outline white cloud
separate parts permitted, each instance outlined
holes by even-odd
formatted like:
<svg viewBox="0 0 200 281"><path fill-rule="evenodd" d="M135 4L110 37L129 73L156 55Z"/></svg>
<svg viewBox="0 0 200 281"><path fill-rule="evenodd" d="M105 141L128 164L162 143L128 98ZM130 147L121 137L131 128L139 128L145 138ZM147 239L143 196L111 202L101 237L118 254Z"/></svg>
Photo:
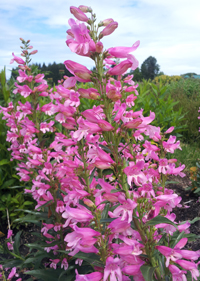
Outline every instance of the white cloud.
<svg viewBox="0 0 200 281"><path fill-rule="evenodd" d="M175 74L181 74L187 72L195 72L200 73L200 55L199 51L200 43L199 33L200 19L199 15L200 5L200 0L193 0L189 1L185 0L180 1L174 0L123 0L123 2L112 0L93 1L89 0L82 1L74 0L73 5L77 7L82 4L91 6L96 13L98 21L110 17L119 22L119 27L113 34L102 40L106 48L113 46L130 46L139 39L142 43L134 54L141 64L149 55L154 56L161 67L161 70L170 75ZM0 34L1 48L0 60L1 62L0 69L6 64L8 68L12 52L18 55L20 54L19 43L19 37L26 39L30 39L34 47L39 50L38 54L33 57L35 61L49 63L54 61L58 62L62 62L67 59L74 60L92 68L92 61L88 58L84 58L71 53L65 43L68 26L68 19L73 16L69 13L69 8L72 2L61 0L57 1L51 0L35 0L23 1L8 0L1 3L0 12L1 21Z"/></svg>

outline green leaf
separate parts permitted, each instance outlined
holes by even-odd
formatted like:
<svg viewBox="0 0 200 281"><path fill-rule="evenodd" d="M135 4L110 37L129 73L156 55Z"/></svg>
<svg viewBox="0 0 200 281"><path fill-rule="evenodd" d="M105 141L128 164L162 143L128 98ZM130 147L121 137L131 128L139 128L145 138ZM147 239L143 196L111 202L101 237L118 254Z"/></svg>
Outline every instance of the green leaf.
<svg viewBox="0 0 200 281"><path fill-rule="evenodd" d="M96 167L95 167L92 172L89 179L89 184L91 184L92 180L93 180L95 171L96 171Z"/></svg>
<svg viewBox="0 0 200 281"><path fill-rule="evenodd" d="M11 161L10 161L6 159L2 159L0 162L0 166L8 164L10 164Z"/></svg>
<svg viewBox="0 0 200 281"><path fill-rule="evenodd" d="M22 188L26 188L26 186L11 186L13 187L9 187L9 189L13 189Z"/></svg>
<svg viewBox="0 0 200 281"><path fill-rule="evenodd" d="M140 269L145 280L146 281L153 281L153 274L155 270L155 268L148 265L142 265L140 268Z"/></svg>
<svg viewBox="0 0 200 281"><path fill-rule="evenodd" d="M24 211L22 212L30 214L36 216L37 216L41 218L46 218L47 219L48 218L48 214L46 212L42 212L38 211L38 212L28 210L20 209L15 209L15 211Z"/></svg>
<svg viewBox="0 0 200 281"><path fill-rule="evenodd" d="M37 278L41 278L43 280L53 281L58 280L58 276L64 271L60 269L55 270L53 269L39 269L37 270L33 270L25 272L25 274L31 275Z"/></svg>
<svg viewBox="0 0 200 281"><path fill-rule="evenodd" d="M108 212L110 205L110 203L107 203L104 208L101 215L101 219L106 219L108 216Z"/></svg>
<svg viewBox="0 0 200 281"><path fill-rule="evenodd" d="M105 218L107 219L103 218L105 219L100 219L100 223L110 223L117 218Z"/></svg>
<svg viewBox="0 0 200 281"><path fill-rule="evenodd" d="M175 181L166 181L166 185L169 184L179 184L179 182Z"/></svg>
<svg viewBox="0 0 200 281"><path fill-rule="evenodd" d="M162 223L164 223L172 225L178 229L177 225L165 217L161 216L157 216L147 222L145 225L148 226L152 226Z"/></svg>
<svg viewBox="0 0 200 281"><path fill-rule="evenodd" d="M124 190L118 189L113 189L109 192L111 193L122 192L124 192Z"/></svg>
<svg viewBox="0 0 200 281"><path fill-rule="evenodd" d="M45 203L45 204L40 206L36 208L36 210L39 209L43 208L47 206L53 202L52 200L49 201Z"/></svg>
<svg viewBox="0 0 200 281"><path fill-rule="evenodd" d="M83 260L88 262L93 265L94 265L101 267L105 267L104 266L100 260L100 257L97 255L93 253L86 253L81 252L77 253L75 256L74 254L74 258L82 259Z"/></svg>
<svg viewBox="0 0 200 281"><path fill-rule="evenodd" d="M13 247L14 251L14 253L18 255L19 257L20 255L19 249L20 245L20 238L22 231L20 231L15 235Z"/></svg>
<svg viewBox="0 0 200 281"><path fill-rule="evenodd" d="M11 259L13 260L8 260L7 262L3 264L5 268L10 268L17 267L22 265L23 261L19 259Z"/></svg>
<svg viewBox="0 0 200 281"><path fill-rule="evenodd" d="M105 151L109 153L112 153L112 151L107 147L101 144L98 145Z"/></svg>

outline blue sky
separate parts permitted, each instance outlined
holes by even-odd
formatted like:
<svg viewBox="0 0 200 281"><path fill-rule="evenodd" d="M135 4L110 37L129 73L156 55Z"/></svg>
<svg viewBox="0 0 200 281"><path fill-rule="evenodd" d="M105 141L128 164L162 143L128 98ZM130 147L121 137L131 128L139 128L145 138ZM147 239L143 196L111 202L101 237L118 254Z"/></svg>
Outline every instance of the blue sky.
<svg viewBox="0 0 200 281"><path fill-rule="evenodd" d="M131 46L135 41L140 40L141 44L134 54L141 64L147 57L152 56L156 58L161 70L168 75L177 75L189 72L195 72L200 75L200 18L199 14L200 8L200 0L194 0L127 0L120 1L114 0L106 1L108 0L85 0L84 2L77 0L70 1L66 0L31 0L27 1L17 0L5 0L0 2L0 71L5 65L7 69L7 78L9 78L10 69L17 66L16 64L10 65L10 60L13 52L20 57L20 36L26 40L30 39L34 49L38 50L37 54L33 56L33 62L41 63L45 62L46 64L55 62L61 63L68 59L78 62L85 65L89 68L93 68L93 63L91 59L79 56L72 53L66 45L66 31L69 27L68 23L68 19L74 17L70 13L69 8L72 4L74 6L85 5L90 6L97 15L97 23L101 20L108 18L112 18L119 23L119 26L112 35L105 37L102 41L105 48L120 46Z"/></svg>

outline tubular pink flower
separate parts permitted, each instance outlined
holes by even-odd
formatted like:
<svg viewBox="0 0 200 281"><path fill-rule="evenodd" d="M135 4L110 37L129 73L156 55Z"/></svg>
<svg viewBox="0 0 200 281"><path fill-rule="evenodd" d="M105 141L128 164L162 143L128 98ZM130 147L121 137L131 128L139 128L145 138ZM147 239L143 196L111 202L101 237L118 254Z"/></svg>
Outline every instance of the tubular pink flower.
<svg viewBox="0 0 200 281"><path fill-rule="evenodd" d="M78 271L76 268L75 272L76 270L76 277L75 281L98 281L102 280L103 276L104 275L100 272L93 272L89 274L84 275L80 275L79 276Z"/></svg>
<svg viewBox="0 0 200 281"><path fill-rule="evenodd" d="M25 61L19 57L15 56L13 52L12 54L14 58L12 60L11 58L10 64L11 64L15 61L19 64L25 64Z"/></svg>
<svg viewBox="0 0 200 281"><path fill-rule="evenodd" d="M82 10L76 7L72 6L70 8L70 12L79 20L81 21L88 22L89 18L83 13L85 12L82 12Z"/></svg>
<svg viewBox="0 0 200 281"><path fill-rule="evenodd" d="M129 68L132 66L132 62L129 60L125 60L123 61L117 65L112 68L109 69L108 74L113 75L121 75L125 73L128 69Z"/></svg>
<svg viewBox="0 0 200 281"><path fill-rule="evenodd" d="M96 46L94 42L91 38L89 34L89 31L84 23L78 24L74 20L70 19L69 22L71 29L67 31L68 34L66 43L72 52L74 52L82 56L91 56L92 52L95 52L96 50Z"/></svg>
<svg viewBox="0 0 200 281"><path fill-rule="evenodd" d="M198 265L199 263L196 264L193 262L182 260L176 260L176 263L182 267L187 270L190 270L192 277L193 278L196 280L199 280L196 278L200 276L200 274L198 269Z"/></svg>
<svg viewBox="0 0 200 281"><path fill-rule="evenodd" d="M130 199L127 199L127 200L122 196L120 195L118 198L118 199L121 204L121 205L116 208L113 212L113 213L109 211L108 214L112 217L120 217L118 216L122 215L121 218L122 221L127 220L129 224L132 220L133 210L136 208L137 204L136 202Z"/></svg>
<svg viewBox="0 0 200 281"><path fill-rule="evenodd" d="M139 127L140 123L141 125L142 123L143 122L141 118L136 118L138 119L135 119L131 121L124 124L124 127L127 128L131 129Z"/></svg>
<svg viewBox="0 0 200 281"><path fill-rule="evenodd" d="M169 269L172 274L172 281L187 281L187 279L185 275L188 272L180 270L177 266L173 265L170 264L169 267Z"/></svg>
<svg viewBox="0 0 200 281"><path fill-rule="evenodd" d="M110 123L104 120L100 119L99 121L98 119L98 125L102 130L103 131L112 131L114 128Z"/></svg>
<svg viewBox="0 0 200 281"><path fill-rule="evenodd" d="M138 265L137 264L135 265L128 265L122 268L122 270L125 274L134 276L140 274L138 273L142 273L140 272L140 268L144 263L144 262Z"/></svg>
<svg viewBox="0 0 200 281"><path fill-rule="evenodd" d="M69 78L65 80L63 84L64 88L69 89L73 88L76 84L76 78L74 77L69 77Z"/></svg>
<svg viewBox="0 0 200 281"><path fill-rule="evenodd" d="M140 44L140 41L136 41L132 46L133 47L115 47L110 48L107 50L109 54L115 57L120 58L127 58L127 55L132 52L136 50Z"/></svg>
<svg viewBox="0 0 200 281"><path fill-rule="evenodd" d="M105 36L112 34L117 27L118 27L118 23L113 21L114 22L109 23L100 33L99 37L100 39L104 37Z"/></svg>
<svg viewBox="0 0 200 281"><path fill-rule="evenodd" d="M92 88L87 89L81 88L80 89L79 87L78 92L81 96L81 97L89 99L93 99L95 100L99 98L100 96L97 90L98 89Z"/></svg>
<svg viewBox="0 0 200 281"><path fill-rule="evenodd" d="M64 226L65 227L69 225L70 221L75 222L89 222L93 217L92 213L86 208L80 205L79 204L78 208L70 208L68 205L66 208L64 213L63 211L62 217L66 219L67 219Z"/></svg>
<svg viewBox="0 0 200 281"><path fill-rule="evenodd" d="M64 62L65 67L74 75L76 76L77 80L81 82L88 82L91 80L89 79L84 79L80 78L74 74L76 73L75 72L80 75L83 76L85 72L86 77L89 78L92 73L90 70L89 70L84 66L78 63L74 62L70 60L68 60Z"/></svg>
<svg viewBox="0 0 200 281"><path fill-rule="evenodd" d="M104 276L103 281L107 281L108 279L108 277L110 277L110 281L116 281L114 280L122 281L122 274L121 270L119 266L120 262L120 259L118 258L108 257L106 261L106 265L104 271Z"/></svg>

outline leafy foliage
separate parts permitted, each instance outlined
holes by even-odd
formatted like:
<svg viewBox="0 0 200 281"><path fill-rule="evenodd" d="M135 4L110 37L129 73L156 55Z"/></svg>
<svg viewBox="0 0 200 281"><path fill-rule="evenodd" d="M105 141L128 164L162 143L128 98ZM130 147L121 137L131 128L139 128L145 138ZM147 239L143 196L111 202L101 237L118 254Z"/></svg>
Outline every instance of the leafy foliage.
<svg viewBox="0 0 200 281"><path fill-rule="evenodd" d="M143 115L148 116L151 111L155 112L156 117L152 124L155 126L161 127L163 130L167 130L170 127L174 125L175 129L173 133L179 138L185 129L186 131L186 125L183 125L184 115L181 108L175 109L175 107L178 103L178 101L174 101L173 99L167 90L167 86L165 86L161 83L156 85L148 81L144 80L140 84L138 88L139 96L138 96L136 105L138 111L140 108L144 108Z"/></svg>

